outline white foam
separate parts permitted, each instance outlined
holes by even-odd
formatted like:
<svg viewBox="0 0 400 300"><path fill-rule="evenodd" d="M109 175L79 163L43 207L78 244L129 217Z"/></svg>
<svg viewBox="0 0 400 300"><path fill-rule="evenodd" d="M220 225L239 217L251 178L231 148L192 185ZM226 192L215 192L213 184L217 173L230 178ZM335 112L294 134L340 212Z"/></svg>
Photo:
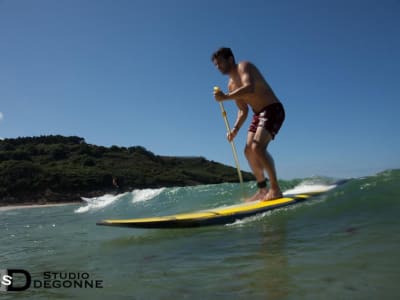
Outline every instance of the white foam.
<svg viewBox="0 0 400 300"><path fill-rule="evenodd" d="M297 186L284 192L283 194L285 195L294 194L298 194L318 192L325 192L330 190L336 187L336 185L328 185L316 184L302 183Z"/></svg>
<svg viewBox="0 0 400 300"><path fill-rule="evenodd" d="M268 211L263 213L248 217L238 220L235 221L235 222L224 225L227 226L236 226L241 227L249 223L263 219L265 216L269 216L274 212L270 211Z"/></svg>
<svg viewBox="0 0 400 300"><path fill-rule="evenodd" d="M157 189L151 189L133 190L132 193L132 203L134 203L146 201L150 200L156 197L162 193L165 189L166 188L161 188Z"/></svg>
<svg viewBox="0 0 400 300"><path fill-rule="evenodd" d="M83 199L86 203L86 206L84 206L80 207L75 210L75 213L85 213L89 211L93 211L98 210L107 206L117 201L125 195L127 194L125 193L116 195L107 194L99 197L89 198L82 197L82 201Z"/></svg>

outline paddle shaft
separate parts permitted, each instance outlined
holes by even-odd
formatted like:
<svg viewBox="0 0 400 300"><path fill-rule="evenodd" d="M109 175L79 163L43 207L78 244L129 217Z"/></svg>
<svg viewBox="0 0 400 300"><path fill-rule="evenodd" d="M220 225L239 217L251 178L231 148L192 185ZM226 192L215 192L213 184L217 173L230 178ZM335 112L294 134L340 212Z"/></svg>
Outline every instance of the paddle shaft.
<svg viewBox="0 0 400 300"><path fill-rule="evenodd" d="M239 162L235 145L233 140L231 141L230 142L235 162L241 187L243 190L243 179L239 164ZM230 126L227 117L227 115L222 102L219 102L223 118L224 118L225 123L228 134L231 132Z"/></svg>

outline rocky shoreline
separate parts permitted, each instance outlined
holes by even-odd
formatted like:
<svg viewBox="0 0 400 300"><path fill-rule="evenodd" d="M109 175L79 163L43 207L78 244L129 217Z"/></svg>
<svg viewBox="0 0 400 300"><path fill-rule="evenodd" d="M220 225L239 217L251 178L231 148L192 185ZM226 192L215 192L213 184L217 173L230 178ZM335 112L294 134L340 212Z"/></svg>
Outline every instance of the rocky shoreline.
<svg viewBox="0 0 400 300"><path fill-rule="evenodd" d="M83 138L74 136L66 137L57 135L53 136L27 137L0 140L0 206L17 205L70 203L82 201L82 197L92 198L108 194L116 194L137 189L179 186L190 186L202 184L214 184L226 182L237 182L238 178L236 168L200 157L193 156L179 157L157 155L141 146L123 147L114 146L108 147L87 144ZM247 172L242 172L244 181L254 180L253 175Z"/></svg>

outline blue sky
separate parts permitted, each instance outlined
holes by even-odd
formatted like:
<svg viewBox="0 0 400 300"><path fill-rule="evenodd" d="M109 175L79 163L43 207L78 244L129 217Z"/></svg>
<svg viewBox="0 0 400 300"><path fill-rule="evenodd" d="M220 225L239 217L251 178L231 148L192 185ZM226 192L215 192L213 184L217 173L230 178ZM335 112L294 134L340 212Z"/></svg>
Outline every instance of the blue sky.
<svg viewBox="0 0 400 300"><path fill-rule="evenodd" d="M234 166L231 148L225 138L225 128L218 105L212 97L212 87L219 84L225 91L227 79L215 69L210 60L211 53L221 46L231 47L238 61L248 60L256 64L285 106L288 119L269 149L276 161L279 177L285 179L318 175L341 177L371 175L384 169L400 167L400 147L398 115L400 111L400 0L272 1L245 1L125 0L92 1L86 0L2 0L0 6L0 138L54 134L83 136L88 143L107 146L143 146L159 155L200 156ZM242 169L250 170L242 152L250 119L250 115L236 140ZM232 125L236 117L236 108L233 102L224 103Z"/></svg>

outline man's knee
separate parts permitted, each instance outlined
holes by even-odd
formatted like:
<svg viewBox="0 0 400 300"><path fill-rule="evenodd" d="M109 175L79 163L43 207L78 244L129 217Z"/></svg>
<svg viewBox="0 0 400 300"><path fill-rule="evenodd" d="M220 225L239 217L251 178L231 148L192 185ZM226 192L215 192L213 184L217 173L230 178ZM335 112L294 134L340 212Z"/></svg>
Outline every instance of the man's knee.
<svg viewBox="0 0 400 300"><path fill-rule="evenodd" d="M251 151L255 152L262 148L262 146L259 141L255 140L253 140L250 147L251 149Z"/></svg>
<svg viewBox="0 0 400 300"><path fill-rule="evenodd" d="M256 155L263 155L264 152L265 154L265 148L261 143L256 140L253 140L253 141L250 147L251 149L250 151Z"/></svg>

